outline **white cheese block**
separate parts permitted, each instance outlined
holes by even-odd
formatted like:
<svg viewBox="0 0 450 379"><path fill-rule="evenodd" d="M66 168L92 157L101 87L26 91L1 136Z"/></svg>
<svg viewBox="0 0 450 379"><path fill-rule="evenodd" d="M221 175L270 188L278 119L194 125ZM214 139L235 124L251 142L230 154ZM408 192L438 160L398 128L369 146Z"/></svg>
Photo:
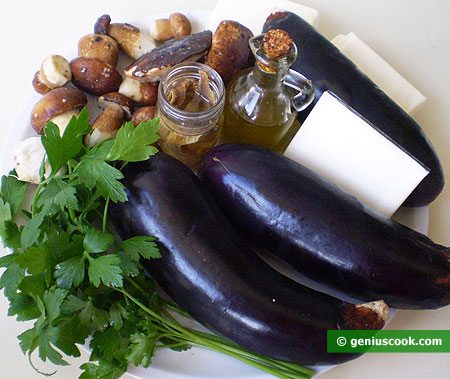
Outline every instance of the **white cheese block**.
<svg viewBox="0 0 450 379"><path fill-rule="evenodd" d="M325 92L321 97L286 150L285 155L320 174L360 200L364 204L389 217L393 214L415 188L430 171L360 116L360 115L330 92Z"/></svg>
<svg viewBox="0 0 450 379"><path fill-rule="evenodd" d="M371 48L357 36L352 32L345 35L337 35L331 42L346 56L379 87L406 112L412 115L426 102L426 97Z"/></svg>
<svg viewBox="0 0 450 379"><path fill-rule="evenodd" d="M210 21L208 29L214 32L222 20L230 20L237 21L251 30L254 35L259 35L262 31L263 25L267 17L272 13L276 11L289 11L298 15L315 27L317 26L319 18L319 14L317 10L288 0L219 0L217 3Z"/></svg>

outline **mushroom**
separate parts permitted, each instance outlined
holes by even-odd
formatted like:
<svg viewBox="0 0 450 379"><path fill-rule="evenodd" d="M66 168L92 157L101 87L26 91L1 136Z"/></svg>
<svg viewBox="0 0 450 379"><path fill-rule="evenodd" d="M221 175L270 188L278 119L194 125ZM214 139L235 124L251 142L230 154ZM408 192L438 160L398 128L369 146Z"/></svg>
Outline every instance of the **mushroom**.
<svg viewBox="0 0 450 379"><path fill-rule="evenodd" d="M170 39L174 38L178 39L188 35L191 33L191 24L187 17L180 13L174 13L169 16L169 19L159 19L154 21L150 29L150 35L154 40L159 42L166 41Z"/></svg>
<svg viewBox="0 0 450 379"><path fill-rule="evenodd" d="M40 80L40 71L37 71L34 76L32 83L33 87L39 94L43 94L43 95L51 91L51 88L50 88Z"/></svg>
<svg viewBox="0 0 450 379"><path fill-rule="evenodd" d="M68 123L74 115L78 115L80 111L87 103L86 95L81 91L75 88L61 87L52 90L43 96L41 100L33 107L31 115L31 123L33 128L38 134L42 134L45 126L50 121L58 125L61 133L62 134Z"/></svg>
<svg viewBox="0 0 450 379"><path fill-rule="evenodd" d="M135 126L139 125L142 121L147 121L152 119L156 117L156 106L144 106L146 107L141 107L134 112L131 120L132 120Z"/></svg>
<svg viewBox="0 0 450 379"><path fill-rule="evenodd" d="M170 24L174 37L174 38L179 39L188 35L191 34L191 24L189 20L184 14L180 13L172 13L169 18Z"/></svg>
<svg viewBox="0 0 450 379"><path fill-rule="evenodd" d="M122 125L123 121L124 112L121 106L115 103L110 103L101 114L97 117L92 126L92 130L91 134L86 135L84 140L85 144L89 146L93 146L107 139L111 138L115 138L117 132Z"/></svg>
<svg viewBox="0 0 450 379"><path fill-rule="evenodd" d="M65 58L59 55L50 55L42 61L40 72L40 80L50 88L54 89L55 88L61 87L68 83L71 79L71 72L70 68L69 63Z"/></svg>
<svg viewBox="0 0 450 379"><path fill-rule="evenodd" d="M118 91L121 94L127 97L137 103L137 104L147 106L156 104L158 88L157 84L141 82L132 78L126 77L123 81Z"/></svg>
<svg viewBox="0 0 450 379"><path fill-rule="evenodd" d="M33 88L39 93L44 94L53 89L64 86L70 81L72 76L69 62L63 57L59 55L50 55L44 59L41 65L40 71L37 72L33 80Z"/></svg>
<svg viewBox="0 0 450 379"><path fill-rule="evenodd" d="M127 97L120 93L116 92L111 92L98 97L97 102L99 106L102 110L106 109L108 105L112 104L116 104L122 107L123 112L123 116L125 120L130 120L134 111L134 107L132 101Z"/></svg>
<svg viewBox="0 0 450 379"><path fill-rule="evenodd" d="M45 155L45 150L41 142L41 138L36 136L37 137L31 137L21 141L16 147L14 151L13 160L15 165L15 169L19 180L30 183L39 184L40 182L40 168ZM46 159L45 164L45 172L49 172L50 168L49 162Z"/></svg>
<svg viewBox="0 0 450 379"><path fill-rule="evenodd" d="M78 55L81 57L98 59L100 61L115 67L117 64L119 56L119 47L116 41L110 37L106 35L98 34L90 34L81 38L78 44Z"/></svg>
<svg viewBox="0 0 450 379"><path fill-rule="evenodd" d="M72 70L72 83L77 87L90 94L98 96L109 92L113 92L118 90L122 80L120 73L111 65L94 58L81 57L77 57L70 62L70 66Z"/></svg>
<svg viewBox="0 0 450 379"><path fill-rule="evenodd" d="M144 82L155 82L159 81L164 73L169 69L179 63L190 61L196 61L206 55L211 46L212 36L212 31L205 31L186 36L180 39L176 39L168 41L160 46L145 54L123 70L126 76Z"/></svg>
<svg viewBox="0 0 450 379"><path fill-rule="evenodd" d="M170 39L174 38L174 36L170 23L169 19L156 19L158 20L154 20L150 28L150 35L155 41L160 42L166 41Z"/></svg>
<svg viewBox="0 0 450 379"><path fill-rule="evenodd" d="M110 23L108 29L108 35L115 40L126 54L135 59L139 58L156 47L155 42L152 38L138 27L125 23Z"/></svg>
<svg viewBox="0 0 450 379"><path fill-rule="evenodd" d="M107 35L108 34L108 30L111 20L110 16L107 14L105 14L98 18L98 19L95 24L94 29L94 33L97 34Z"/></svg>

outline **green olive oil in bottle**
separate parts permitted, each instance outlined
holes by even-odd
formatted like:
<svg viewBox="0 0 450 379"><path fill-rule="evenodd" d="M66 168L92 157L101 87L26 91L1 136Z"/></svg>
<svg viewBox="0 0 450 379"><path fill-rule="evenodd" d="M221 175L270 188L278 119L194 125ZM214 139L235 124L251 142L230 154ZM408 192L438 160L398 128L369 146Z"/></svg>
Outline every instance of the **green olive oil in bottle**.
<svg viewBox="0 0 450 379"><path fill-rule="evenodd" d="M289 69L297 56L297 48L285 31L275 30L250 39L249 43L256 60L254 68L245 71L232 80L227 87L227 96L225 102L224 116L225 120L220 143L246 143L264 146L281 153L285 150L299 128L300 124L297 119L297 112L307 107L312 101L314 97L314 92L311 82L298 73Z"/></svg>

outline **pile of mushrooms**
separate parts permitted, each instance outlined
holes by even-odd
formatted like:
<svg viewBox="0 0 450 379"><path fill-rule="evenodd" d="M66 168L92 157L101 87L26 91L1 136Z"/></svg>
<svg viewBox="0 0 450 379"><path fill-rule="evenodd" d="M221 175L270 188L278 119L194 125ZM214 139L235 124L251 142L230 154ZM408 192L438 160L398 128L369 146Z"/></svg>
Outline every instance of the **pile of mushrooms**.
<svg viewBox="0 0 450 379"><path fill-rule="evenodd" d="M120 57L121 51L132 59L137 60L157 47L157 43L171 39L179 39L191 34L191 23L182 13L173 13L168 19L156 20L148 34L138 27L125 23L112 23L109 15L102 15L95 24L94 33L83 36L78 42L78 56L70 62L61 55L50 55L44 59L32 82L33 88L43 96L34 106L31 113L31 124L37 134L42 134L47 123L52 122L57 125L62 135L72 117L77 116L88 103L92 95L96 97L97 105L102 111L92 124L92 131L85 139L84 144L91 146L109 138L114 138L125 121L132 120L136 126L139 122L155 118L158 87L158 83L150 83L127 76L123 77L116 67ZM21 142L15 149L14 158L17 174L20 180L36 184L40 182L39 168L45 154L40 137L32 137ZM44 167L49 170L48 161Z"/></svg>

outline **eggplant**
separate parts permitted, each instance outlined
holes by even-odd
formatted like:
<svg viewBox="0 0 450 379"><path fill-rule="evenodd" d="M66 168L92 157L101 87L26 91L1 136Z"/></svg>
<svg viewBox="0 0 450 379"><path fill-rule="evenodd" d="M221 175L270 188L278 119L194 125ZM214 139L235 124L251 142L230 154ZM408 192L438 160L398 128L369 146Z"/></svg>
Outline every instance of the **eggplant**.
<svg viewBox="0 0 450 379"><path fill-rule="evenodd" d="M251 251L233 228L199 180L186 166L169 156L160 152L146 162L128 164L124 170L124 183L129 201L110 205L110 220L122 239L140 235L151 235L156 237L162 258L142 262L146 270L175 302L202 324L250 351L283 360L303 364L336 364L355 358L357 354L327 354L326 343L326 331L330 329L380 329L383 325L389 310L383 301L360 305L354 305L308 288L280 274Z"/></svg>
<svg viewBox="0 0 450 379"><path fill-rule="evenodd" d="M423 206L433 201L441 192L444 186L444 174L436 152L420 127L412 118L364 74L329 41L308 23L293 13L285 12L279 12L269 17L264 25L264 31L275 29L281 29L288 32L298 47L298 57L292 68L306 76L313 83L316 95L312 104L304 111L299 113L298 118L302 124L323 93L328 90L335 94L380 130L428 168L430 172L403 203L407 206Z"/></svg>
<svg viewBox="0 0 450 379"><path fill-rule="evenodd" d="M433 243L428 237L394 221L361 204L357 199L306 167L284 156L259 146L239 144L219 145L206 155L198 171L199 176L224 212L240 231L252 241L289 264L296 270L313 280L348 295L361 300L384 299L390 307L409 309L428 309L441 307L450 304L450 249Z"/></svg>

